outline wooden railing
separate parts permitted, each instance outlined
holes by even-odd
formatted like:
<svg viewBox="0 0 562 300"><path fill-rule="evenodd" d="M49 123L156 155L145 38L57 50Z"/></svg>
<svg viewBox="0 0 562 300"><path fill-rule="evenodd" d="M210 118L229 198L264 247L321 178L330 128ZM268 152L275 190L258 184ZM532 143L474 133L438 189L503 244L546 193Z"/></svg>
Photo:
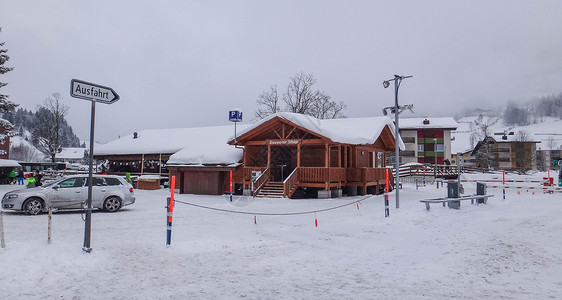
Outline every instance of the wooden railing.
<svg viewBox="0 0 562 300"><path fill-rule="evenodd" d="M283 183L284 194L283 192L284 197L289 198L290 198L296 189L297 188L298 180L299 169L298 167L293 170L293 171L285 180Z"/></svg>
<svg viewBox="0 0 562 300"><path fill-rule="evenodd" d="M269 182L271 176L270 175L270 168L266 168L261 174L255 181L253 184L252 196L255 196L263 186Z"/></svg>
<svg viewBox="0 0 562 300"><path fill-rule="evenodd" d="M446 176L457 176L458 171L458 167L455 165L449 165L421 164L415 164L413 165L408 165L400 166L399 171L400 177L417 176L423 176L424 174L427 176L432 176L436 175L437 177ZM461 165L461 173L490 173L491 171L487 169L477 168L473 166L469 166Z"/></svg>

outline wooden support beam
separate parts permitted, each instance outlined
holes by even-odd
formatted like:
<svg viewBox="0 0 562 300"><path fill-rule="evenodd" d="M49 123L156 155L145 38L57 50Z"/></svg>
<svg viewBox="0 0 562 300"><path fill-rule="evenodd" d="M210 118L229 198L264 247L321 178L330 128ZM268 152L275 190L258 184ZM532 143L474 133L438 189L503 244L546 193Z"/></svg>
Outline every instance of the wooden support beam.
<svg viewBox="0 0 562 300"><path fill-rule="evenodd" d="M271 145L268 145L268 151L267 149L268 154L266 155L268 155L267 160L267 167L270 167L271 159Z"/></svg>
<svg viewBox="0 0 562 300"><path fill-rule="evenodd" d="M341 144L338 144L338 168L341 168Z"/></svg>
<svg viewBox="0 0 562 300"><path fill-rule="evenodd" d="M297 146L297 167L300 167L301 165L301 143L298 143Z"/></svg>

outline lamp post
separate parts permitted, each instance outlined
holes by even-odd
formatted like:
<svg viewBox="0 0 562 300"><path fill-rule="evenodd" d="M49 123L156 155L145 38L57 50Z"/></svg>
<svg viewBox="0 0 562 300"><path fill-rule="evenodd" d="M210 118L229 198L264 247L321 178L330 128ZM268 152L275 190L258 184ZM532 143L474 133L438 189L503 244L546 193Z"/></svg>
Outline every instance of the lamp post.
<svg viewBox="0 0 562 300"><path fill-rule="evenodd" d="M391 79L383 81L383 87L388 88L391 80L395 81L394 82L395 92L395 100L394 107L390 109L395 113L395 179L396 201L396 208L399 209L399 187L400 183L399 174L399 148L398 144L399 140L399 118L398 116L401 111L406 108L412 110L413 105L406 105L401 108L398 104L398 92L400 84L402 80L407 78L411 78L413 76L404 76L394 75L394 79ZM383 109L383 114L385 115L387 114L386 110L388 107Z"/></svg>

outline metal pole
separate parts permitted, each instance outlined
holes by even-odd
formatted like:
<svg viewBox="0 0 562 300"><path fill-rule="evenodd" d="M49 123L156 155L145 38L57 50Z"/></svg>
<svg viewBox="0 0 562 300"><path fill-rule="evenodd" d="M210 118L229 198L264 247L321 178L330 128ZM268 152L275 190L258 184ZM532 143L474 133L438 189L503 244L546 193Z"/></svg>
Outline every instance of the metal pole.
<svg viewBox="0 0 562 300"><path fill-rule="evenodd" d="M91 222L92 200L92 180L93 162L94 140L95 116L95 101L91 101L91 117L90 140L89 167L88 180L88 195L86 213L85 223L84 244L82 250L87 253L90 253L92 249L90 246L91 236Z"/></svg>
<svg viewBox="0 0 562 300"><path fill-rule="evenodd" d="M398 91L399 85L398 81L400 77L395 75L394 81L395 89L395 146L395 178L396 200L396 208L399 209L399 188L400 184L399 171L399 144L398 146L399 140L399 126L398 95Z"/></svg>
<svg viewBox="0 0 562 300"><path fill-rule="evenodd" d="M461 153L459 152L457 152L457 164L458 180L458 185L460 189L461 183Z"/></svg>

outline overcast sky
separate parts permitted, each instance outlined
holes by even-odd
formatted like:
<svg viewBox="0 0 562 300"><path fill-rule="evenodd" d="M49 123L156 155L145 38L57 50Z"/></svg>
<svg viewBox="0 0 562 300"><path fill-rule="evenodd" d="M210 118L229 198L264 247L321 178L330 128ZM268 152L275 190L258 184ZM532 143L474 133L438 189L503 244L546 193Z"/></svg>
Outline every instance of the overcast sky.
<svg viewBox="0 0 562 300"><path fill-rule="evenodd" d="M401 104L413 104L417 116L451 116L467 106L490 107L510 100L524 100L562 92L562 1L312 1L13 1L0 4L0 37L11 58L8 65L15 69L0 79L9 84L0 91L22 107L33 110L54 92L60 92L70 109L66 118L81 140L89 140L91 102L69 97L70 80L75 78L111 87L122 97L116 104L96 104L96 142L106 142L142 129L228 125L228 110L237 106L244 111L244 122L251 121L258 95L275 83L282 90L292 75L302 72L315 74L318 89L347 104L347 117L380 116L382 107L394 104L393 88L383 89L382 82L395 74L415 76L402 82L399 95ZM408 111L400 116L412 116Z"/></svg>

